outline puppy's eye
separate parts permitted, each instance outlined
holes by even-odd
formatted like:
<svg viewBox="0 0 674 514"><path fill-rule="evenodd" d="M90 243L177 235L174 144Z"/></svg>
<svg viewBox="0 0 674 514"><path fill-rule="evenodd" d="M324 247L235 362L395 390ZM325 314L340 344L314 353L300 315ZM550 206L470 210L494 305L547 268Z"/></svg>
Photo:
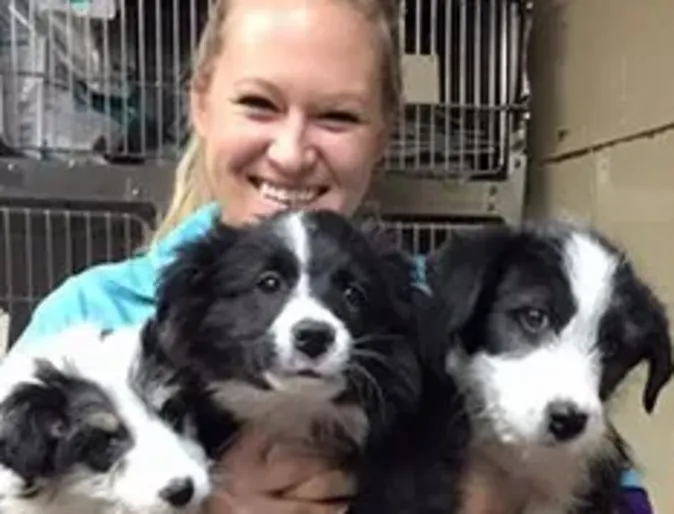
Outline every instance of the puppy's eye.
<svg viewBox="0 0 674 514"><path fill-rule="evenodd" d="M83 443L80 448L81 453L81 457L88 465L93 470L99 472L106 472L112 465L126 446L126 434L124 430L120 430L112 432L96 428L92 428L89 432L83 436Z"/></svg>
<svg viewBox="0 0 674 514"><path fill-rule="evenodd" d="M267 271L260 276L257 283L257 287L262 291L266 293L272 293L276 292L282 288L283 282L282 278L277 272L271 271Z"/></svg>
<svg viewBox="0 0 674 514"><path fill-rule="evenodd" d="M517 312L517 318L522 327L530 333L537 334L546 330L549 328L549 316L544 310L536 308L531 308L527 307L522 309Z"/></svg>
<svg viewBox="0 0 674 514"><path fill-rule="evenodd" d="M343 294L350 307L356 310L360 310L363 306L365 302L365 295L363 291L357 286L353 285L348 285L344 290Z"/></svg>
<svg viewBox="0 0 674 514"><path fill-rule="evenodd" d="M181 425L186 415L187 408L184 402L178 398L169 398L162 406L159 412L159 416L175 429L178 429Z"/></svg>
<svg viewBox="0 0 674 514"><path fill-rule="evenodd" d="M101 429L93 429L90 436L91 445L100 449L117 444L123 440L124 434L122 430L113 431L109 431Z"/></svg>

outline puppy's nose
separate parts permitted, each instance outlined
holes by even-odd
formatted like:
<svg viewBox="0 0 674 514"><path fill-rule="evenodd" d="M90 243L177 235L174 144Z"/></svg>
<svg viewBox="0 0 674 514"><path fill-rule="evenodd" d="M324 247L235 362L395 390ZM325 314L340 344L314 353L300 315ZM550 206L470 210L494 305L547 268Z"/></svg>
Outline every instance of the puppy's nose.
<svg viewBox="0 0 674 514"><path fill-rule="evenodd" d="M548 430L558 441L563 442L569 441L581 434L587 425L588 415L577 407L574 403L567 401L554 401L549 404L547 409L548 419Z"/></svg>
<svg viewBox="0 0 674 514"><path fill-rule="evenodd" d="M294 344L297 350L304 354L309 358L314 359L327 352L330 347L333 343L335 338L335 332L332 326L325 322L313 320L301 320L293 329Z"/></svg>
<svg viewBox="0 0 674 514"><path fill-rule="evenodd" d="M188 504L191 500L194 494L194 484L191 478L182 477L184 478L177 478L170 481L159 493L160 497L169 504L174 507L182 507Z"/></svg>

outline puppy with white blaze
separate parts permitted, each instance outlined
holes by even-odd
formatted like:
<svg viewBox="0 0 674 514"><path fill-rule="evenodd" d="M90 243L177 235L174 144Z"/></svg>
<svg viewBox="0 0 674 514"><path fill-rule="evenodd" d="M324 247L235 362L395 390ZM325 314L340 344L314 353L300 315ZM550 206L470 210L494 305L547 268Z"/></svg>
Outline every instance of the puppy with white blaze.
<svg viewBox="0 0 674 514"><path fill-rule="evenodd" d="M453 381L463 396L470 426L469 469L490 474L502 487L503 503L524 514L613 513L618 503L621 470L631 465L628 448L610 422L608 405L621 381L643 360L649 365L642 406L651 414L661 391L671 378L673 367L668 322L664 308L622 252L596 232L567 223L530 223L520 228L499 227L460 231L450 234L448 242L429 259L428 278L434 297L426 314L428 356L439 372Z"/></svg>
<svg viewBox="0 0 674 514"><path fill-rule="evenodd" d="M140 347L137 328L126 329L107 335L92 326L82 325L66 329L27 350L10 352L0 368L0 512L15 514L175 514L196 512L210 492L209 461L200 445L186 433L178 433L132 390L129 375L134 375Z"/></svg>
<svg viewBox="0 0 674 514"><path fill-rule="evenodd" d="M207 235L182 247L160 281L156 315L143 332L146 355L154 354L164 371L149 377L137 376L140 391L157 380L173 385L166 389L168 395L181 393L181 379L199 387L209 402L201 401L195 408L200 439L213 459L223 452L241 427L255 425L275 437L321 453L362 476L366 467L384 462L375 457L396 451L384 443L402 420L409 419L417 407L421 377L417 352L411 264L408 258L385 240L369 236L342 216L328 211L289 212L279 214L253 225L234 228L217 223Z"/></svg>

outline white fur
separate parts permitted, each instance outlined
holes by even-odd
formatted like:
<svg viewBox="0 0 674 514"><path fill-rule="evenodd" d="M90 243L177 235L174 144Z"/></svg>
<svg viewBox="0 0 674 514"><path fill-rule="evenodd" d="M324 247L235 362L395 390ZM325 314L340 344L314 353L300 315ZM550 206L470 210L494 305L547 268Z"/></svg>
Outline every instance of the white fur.
<svg viewBox="0 0 674 514"><path fill-rule="evenodd" d="M310 368L325 376L334 376L342 372L347 363L352 343L351 335L342 321L338 318L312 293L310 285L309 267L311 256L311 251L306 227L302 221L301 213L290 216L282 227L283 232L281 235L295 256L300 266L300 275L292 295L271 327L281 367L289 372ZM294 347L292 331L296 324L307 319L327 323L335 330L335 343L317 364L311 361Z"/></svg>
<svg viewBox="0 0 674 514"><path fill-rule="evenodd" d="M491 354L479 353L471 357L459 354L449 355L447 366L452 372L458 372L466 387L479 391L483 402L485 424L475 428L485 430L486 439L479 438L475 450L476 463L484 461L495 463L504 473L504 490L513 498L517 498L525 514L559 514L567 512L585 483L588 461L606 451L606 426L603 406L599 397L600 357L595 346L601 318L607 307L612 291L612 277L618 263L616 259L590 238L582 234L575 234L564 246L564 271L569 279L577 311L560 333L528 352ZM570 402L589 416L587 426L580 436L565 443L557 443L548 435L546 409L550 403L559 400Z"/></svg>
<svg viewBox="0 0 674 514"><path fill-rule="evenodd" d="M486 409L491 412L496 424L492 427L502 443L520 445L544 444L548 441L546 407L555 400L567 400L590 415L588 427L581 437L570 442L564 451L581 455L601 440L604 428L601 402L597 394L599 380L594 352L588 352L562 337L551 341L539 349L519 356L499 355L479 355L471 363L468 373L474 382L479 383L487 403Z"/></svg>
<svg viewBox="0 0 674 514"><path fill-rule="evenodd" d="M364 412L359 408L335 404L331 400L341 393L347 385L345 374L353 344L352 337L346 325L313 291L311 273L312 249L309 229L301 212L296 212L287 216L283 222L275 226L276 234L291 252L297 264L298 279L269 329L275 352L275 361L263 375L270 389L265 390L242 380L227 380L211 384L215 393L213 397L218 403L237 418L248 423L259 423L266 430L286 440L304 441L303 445L315 437L316 421L341 425L357 442L363 443L368 429L368 420ZM296 348L293 333L298 324L305 321L324 323L332 328L335 336L332 346L322 355L314 360ZM314 372L307 376L306 371Z"/></svg>
<svg viewBox="0 0 674 514"><path fill-rule="evenodd" d="M16 478L8 469L0 469L0 511L15 514L87 514L98 513L165 514L181 512L162 502L158 492L173 479L187 477L192 479L195 490L193 500L185 510L194 510L211 491L207 457L197 443L176 433L159 419L151 414L128 385L128 373L135 363L139 346L138 327L121 330L102 341L98 330L92 326L82 325L67 329L42 341L36 341L27 350L11 352L0 368L0 398L4 398L19 381L33 381L34 357L46 358L60 370L67 370L94 381L106 391L133 435L134 445L108 474L95 474L83 469L65 477L48 492L33 499L23 499L15 496Z"/></svg>

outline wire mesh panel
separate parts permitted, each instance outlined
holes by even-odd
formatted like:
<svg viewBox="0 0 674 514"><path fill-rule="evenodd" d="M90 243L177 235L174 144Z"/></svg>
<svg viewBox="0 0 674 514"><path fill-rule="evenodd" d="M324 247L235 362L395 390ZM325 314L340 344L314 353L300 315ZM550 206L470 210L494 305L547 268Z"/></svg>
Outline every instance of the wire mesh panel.
<svg viewBox="0 0 674 514"><path fill-rule="evenodd" d="M186 118L185 83L193 48L208 11L209 0L3 0L0 4L0 65L3 113L2 137L9 148L34 158L119 162L175 157L177 147L183 139Z"/></svg>
<svg viewBox="0 0 674 514"><path fill-rule="evenodd" d="M450 237L453 230L462 229L475 229L488 224L499 223L493 220L476 221L442 220L416 220L384 219L383 226L395 244L402 249L413 254L425 255L437 249Z"/></svg>
<svg viewBox="0 0 674 514"><path fill-rule="evenodd" d="M153 210L149 205L138 209L131 209L127 206L85 203L32 201L0 200L0 309L9 315L10 323L9 337L12 341L24 328L35 305L56 286L69 276L95 263L115 261L131 255L146 238L154 215Z"/></svg>
<svg viewBox="0 0 674 514"><path fill-rule="evenodd" d="M417 99L406 104L389 152L388 167L391 171L427 177L492 178L503 176L507 168L509 152L515 144L514 135L526 112L526 89L524 63L525 42L529 23L529 2L510 0L408 0L405 5L402 35L405 54L410 57L424 56L433 57L427 85L434 99L425 101ZM410 82L420 77L408 77Z"/></svg>
<svg viewBox="0 0 674 514"><path fill-rule="evenodd" d="M122 162L175 158L188 133L186 87L193 51L210 6L210 0L5 0L0 3L0 87L2 111L0 133L6 152L13 151L36 158ZM385 163L394 172L427 176L491 177L504 173L515 127L524 109L524 69L522 56L528 9L524 0L405 0L402 43L408 56L433 56L438 64L428 80L438 92L432 100L413 99L405 107ZM421 80L413 72L408 81Z"/></svg>

